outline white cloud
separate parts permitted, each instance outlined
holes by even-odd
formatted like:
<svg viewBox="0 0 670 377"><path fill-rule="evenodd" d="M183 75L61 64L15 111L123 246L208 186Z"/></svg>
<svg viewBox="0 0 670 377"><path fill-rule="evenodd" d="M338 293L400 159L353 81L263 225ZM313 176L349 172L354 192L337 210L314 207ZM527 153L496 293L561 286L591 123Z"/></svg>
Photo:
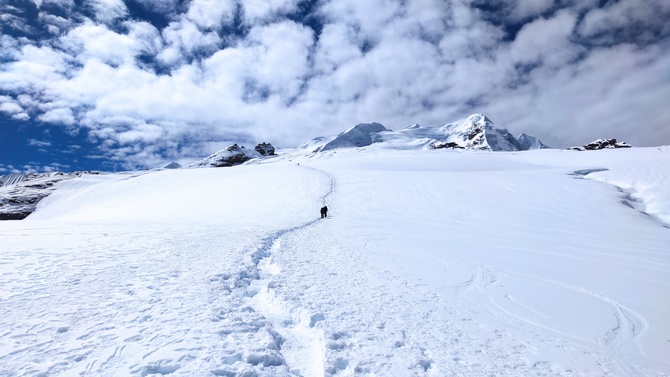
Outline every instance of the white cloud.
<svg viewBox="0 0 670 377"><path fill-rule="evenodd" d="M486 107L485 111L496 116L498 121L521 132L529 132L542 137L549 145L560 146L580 145L598 138L612 138L623 139L635 145L658 145L660 140L669 140L670 133L664 125L670 117L670 112L664 104L670 93L669 79L662 79L664 67L670 66L670 53L659 47L640 49L631 45L621 45L614 48L603 48L595 50L584 60L573 66L566 66L549 74L536 77L521 88L505 91Z"/></svg>
<svg viewBox="0 0 670 377"><path fill-rule="evenodd" d="M296 11L299 0L246 0L241 3L243 10L243 15L245 22L251 25L273 20L279 16Z"/></svg>
<svg viewBox="0 0 670 377"><path fill-rule="evenodd" d="M661 126L670 118L663 100L669 98L667 68L670 64L665 24L659 22L666 6L656 1L631 10L629 0L616 1L599 10L589 10L585 2L509 0L495 25L490 20L492 15L471 6L471 1L409 0L326 0L318 2L311 21L323 23L319 36L308 26L285 19L285 14L300 12L298 0L275 0L267 2L192 0L182 10L171 0L159 0L143 4L169 13L170 23L160 31L150 23L133 20L115 22L115 29L100 23L105 16L92 21L79 16L65 20L43 14L41 22L52 25L57 36L40 42L0 35L0 89L9 100L0 100L0 110L17 119L29 119L32 113L39 121L63 124L68 129L85 126L91 139L103 144L99 153L122 163L144 165L169 155L171 160L212 152L206 149L225 141L253 140L273 142L277 146L293 146L316 136L333 134L362 121L377 121L396 129L416 122L433 127L475 112L484 112L498 124L516 133L528 132L555 146L583 143L594 137L618 137L635 144L650 145L670 138ZM98 0L99 12L115 9L106 19L119 21L124 12L120 2ZM510 19L527 21L511 41L500 23ZM242 34L223 36L239 10L244 22ZM648 17L653 28L640 30L641 18ZM632 39L616 40L617 35L630 35ZM630 21L620 17L630 11Z"/></svg>
<svg viewBox="0 0 670 377"><path fill-rule="evenodd" d="M0 112L3 112L7 114L13 114L20 113L24 112L24 109L10 97L6 96L0 96Z"/></svg>
<svg viewBox="0 0 670 377"><path fill-rule="evenodd" d="M142 51L143 41L134 38L130 35L119 34L110 30L105 25L96 25L91 22L87 22L72 30L60 40L60 45L77 58L82 63L90 59L98 59L106 64L117 65L128 63L132 63L136 55Z"/></svg>
<svg viewBox="0 0 670 377"><path fill-rule="evenodd" d="M41 147L47 147L51 146L51 142L47 141L32 139L28 139L28 145L32 146Z"/></svg>
<svg viewBox="0 0 670 377"><path fill-rule="evenodd" d="M160 126L144 123L136 126L129 130L114 134L114 138L122 145L125 145L139 143L153 143L158 141L165 135L165 131Z"/></svg>
<svg viewBox="0 0 670 377"><path fill-rule="evenodd" d="M289 98L297 95L309 68L309 56L311 47L313 43L313 33L311 29L291 21L286 21L272 25L255 28L249 34L248 47L255 56L250 70L251 78L258 81L259 85L267 86L271 92Z"/></svg>
<svg viewBox="0 0 670 377"><path fill-rule="evenodd" d="M44 12L39 12L38 18L43 24L47 25L48 30L51 34L58 35L72 27L73 23L69 20L59 16Z"/></svg>
<svg viewBox="0 0 670 377"><path fill-rule="evenodd" d="M667 21L670 16L670 2L666 1L653 0L641 2L633 0L623 0L615 2L610 2L604 8L592 9L585 16L579 27L579 32L585 37L602 37L606 43L612 43L622 36L640 42L647 42L657 40L659 35L667 37L670 33L670 26Z"/></svg>
<svg viewBox="0 0 670 377"><path fill-rule="evenodd" d="M339 66L348 61L362 57L362 54L356 41L355 32L351 26L340 24L329 24L324 27L320 36L318 45L316 46L315 67L320 73L328 73L334 70Z"/></svg>
<svg viewBox="0 0 670 377"><path fill-rule="evenodd" d="M93 9L97 20L101 21L105 23L110 23L116 19L125 17L128 13L128 9L125 4L123 0L89 0L89 4Z"/></svg>
<svg viewBox="0 0 670 377"><path fill-rule="evenodd" d="M55 109L49 110L48 111L38 116L39 120L44 122L68 125L69 126L75 124L75 118L73 112L68 108L59 108Z"/></svg>
<svg viewBox="0 0 670 377"><path fill-rule="evenodd" d="M400 2L392 0L370 0L366 1L348 0L328 0L323 2L320 11L320 15L330 23L348 25L357 30L358 38L359 42L365 42L374 43L378 42L381 33L386 29L393 19L400 16L401 12L401 6Z"/></svg>
<svg viewBox="0 0 670 377"><path fill-rule="evenodd" d="M58 81L62 73L66 71L68 66L66 59L66 55L56 51L49 47L38 47L31 45L26 45L15 51L14 55L16 60L5 64L4 70L0 70L0 86L6 90L21 92L26 88L42 88L46 86L50 83Z"/></svg>
<svg viewBox="0 0 670 377"><path fill-rule="evenodd" d="M211 29L220 30L223 26L233 22L237 8L237 3L232 0L193 0L189 5L188 11L185 17L198 26L203 29Z"/></svg>
<svg viewBox="0 0 670 377"><path fill-rule="evenodd" d="M16 120L25 121L29 120L30 118L30 117L27 113L23 112L24 113L16 113L12 115L12 118Z"/></svg>
<svg viewBox="0 0 670 377"><path fill-rule="evenodd" d="M510 56L514 62L525 63L541 63L553 66L560 66L568 63L577 56L581 49L575 45L570 41L571 35L576 23L576 16L569 11L560 11L553 17L549 19L538 19L525 25L518 33L514 41L510 46Z"/></svg>
<svg viewBox="0 0 670 377"><path fill-rule="evenodd" d="M554 4L554 0L518 0L513 4L512 17L515 19L519 20L540 15L544 12L550 9Z"/></svg>
<svg viewBox="0 0 670 377"><path fill-rule="evenodd" d="M197 52L202 51L206 52L210 54L216 51L221 41L217 33L212 31L208 32L204 32L199 29L196 24L188 20L183 19L177 22L172 22L168 27L163 30L162 34L166 44L166 48L159 53L158 59L164 64L169 66L178 65L182 63L190 56Z"/></svg>

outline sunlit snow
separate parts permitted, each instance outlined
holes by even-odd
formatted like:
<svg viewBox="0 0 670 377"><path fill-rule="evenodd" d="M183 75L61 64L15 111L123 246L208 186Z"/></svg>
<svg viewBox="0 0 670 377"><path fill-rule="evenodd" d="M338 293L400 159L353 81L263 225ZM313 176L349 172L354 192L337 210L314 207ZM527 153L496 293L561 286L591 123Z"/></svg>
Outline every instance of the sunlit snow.
<svg viewBox="0 0 670 377"><path fill-rule="evenodd" d="M0 375L17 376L329 376L664 376L670 371L670 147L581 152L554 150L499 152L436 150L393 150L373 143L365 148L339 149L313 154L299 150L229 168L160 170L82 177L63 182L26 220L0 222ZM329 206L328 218L320 220L319 207Z"/></svg>

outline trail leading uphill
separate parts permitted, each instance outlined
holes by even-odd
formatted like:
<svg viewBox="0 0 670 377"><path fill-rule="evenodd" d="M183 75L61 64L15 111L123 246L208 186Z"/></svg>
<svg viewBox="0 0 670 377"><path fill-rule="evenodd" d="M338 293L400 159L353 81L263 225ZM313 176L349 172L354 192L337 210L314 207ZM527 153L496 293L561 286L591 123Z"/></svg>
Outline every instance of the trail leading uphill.
<svg viewBox="0 0 670 377"><path fill-rule="evenodd" d="M388 151L371 146L367 149L323 153L316 157L293 155L228 169L189 169L82 178L65 182L25 221L0 224L0 374L23 376L51 375L298 376L392 375L396 376L523 375L554 376L661 376L670 373L665 355L670 352L667 299L670 289L670 231L664 226L669 158L662 150L603 151L585 165L580 155L551 151L500 154L421 151ZM327 203L334 216L319 220L318 209ZM636 207L622 204L634 194Z"/></svg>

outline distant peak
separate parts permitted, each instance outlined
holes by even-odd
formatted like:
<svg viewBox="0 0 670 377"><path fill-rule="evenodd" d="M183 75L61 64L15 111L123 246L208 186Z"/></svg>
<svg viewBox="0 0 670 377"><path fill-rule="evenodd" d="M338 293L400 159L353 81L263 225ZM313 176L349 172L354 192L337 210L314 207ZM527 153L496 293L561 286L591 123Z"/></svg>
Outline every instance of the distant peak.
<svg viewBox="0 0 670 377"><path fill-rule="evenodd" d="M473 123L478 125L493 124L493 122L487 117L483 114L479 113L474 113L476 114L472 114L466 118L467 120L472 122Z"/></svg>
<svg viewBox="0 0 670 377"><path fill-rule="evenodd" d="M377 136L380 132L389 131L380 123L372 122L374 123L360 123L342 133L329 142L322 146L319 150L320 151L345 147L360 147L367 146L373 143L377 140Z"/></svg>
<svg viewBox="0 0 670 377"><path fill-rule="evenodd" d="M304 144L301 148L309 148L314 152L320 152L340 148L352 148L365 147L375 144L379 144L374 148L407 149L432 148L451 148L496 151L515 151L540 148L549 148L536 138L524 134L522 138L523 143L516 139L507 129L495 126L493 122L482 113L474 113L462 119L436 127L425 127L416 123L398 131L389 130L379 123L360 123L335 136L316 139Z"/></svg>
<svg viewBox="0 0 670 377"><path fill-rule="evenodd" d="M382 124L375 122L371 122L373 123L360 123L346 131L342 134L352 133L350 132L355 131L367 133L375 132L388 131Z"/></svg>

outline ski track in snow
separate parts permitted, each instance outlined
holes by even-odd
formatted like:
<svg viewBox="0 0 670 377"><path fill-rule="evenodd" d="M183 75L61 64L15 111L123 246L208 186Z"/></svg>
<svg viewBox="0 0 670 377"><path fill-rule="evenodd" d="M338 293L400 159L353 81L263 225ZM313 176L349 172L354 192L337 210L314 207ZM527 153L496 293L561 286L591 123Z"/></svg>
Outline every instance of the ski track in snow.
<svg viewBox="0 0 670 377"><path fill-rule="evenodd" d="M584 288L573 286L556 281L529 275L522 275L513 273L527 279L550 284L594 298L607 304L612 309L612 314L616 321L616 326L602 335L599 341L604 344L613 344L617 347L624 347L630 340L634 339L646 330L649 326L647 320L641 315L622 304L611 298ZM482 295L486 295L486 290L500 280L499 275L505 276L512 273L492 272L490 268L479 265L474 268L474 272L470 280L458 285L458 288L468 290L474 288ZM540 324L529 318L514 314L497 305L492 298L487 298L500 310L511 316L539 327L558 332L562 335L570 337L574 336ZM505 295L506 299L534 315L548 319L551 318L515 300L510 295ZM590 341L582 338L577 339L584 341Z"/></svg>
<svg viewBox="0 0 670 377"><path fill-rule="evenodd" d="M635 341L651 327L646 317L611 297L591 289L553 279L496 268L455 254L448 259L425 254L445 276L456 273L459 263L468 265L463 281L440 288L372 261L370 256L397 257L378 245L393 237L381 231L363 236L360 244L352 243L334 207L330 217L278 229L269 225L246 228L196 224L152 224L145 226L47 223L31 222L17 224L13 231L0 234L0 238L13 246L0 253L0 375L15 376L161 375L264 376L342 376L361 375L394 376L663 376L663 372L627 359L629 354L641 354ZM594 339L577 336L552 323L553 313L545 312L504 289L507 284L532 284L542 285L605 305L611 314L613 326ZM325 205L337 200L340 188L336 173L303 165L298 168L320 178L326 190L318 196ZM635 256L611 255L607 257L639 263ZM441 225L433 220L424 219L429 226ZM654 259L643 259L644 264L654 265ZM46 231L49 237L31 238ZM591 249L585 254L607 254ZM452 226L471 227L464 222Z"/></svg>

